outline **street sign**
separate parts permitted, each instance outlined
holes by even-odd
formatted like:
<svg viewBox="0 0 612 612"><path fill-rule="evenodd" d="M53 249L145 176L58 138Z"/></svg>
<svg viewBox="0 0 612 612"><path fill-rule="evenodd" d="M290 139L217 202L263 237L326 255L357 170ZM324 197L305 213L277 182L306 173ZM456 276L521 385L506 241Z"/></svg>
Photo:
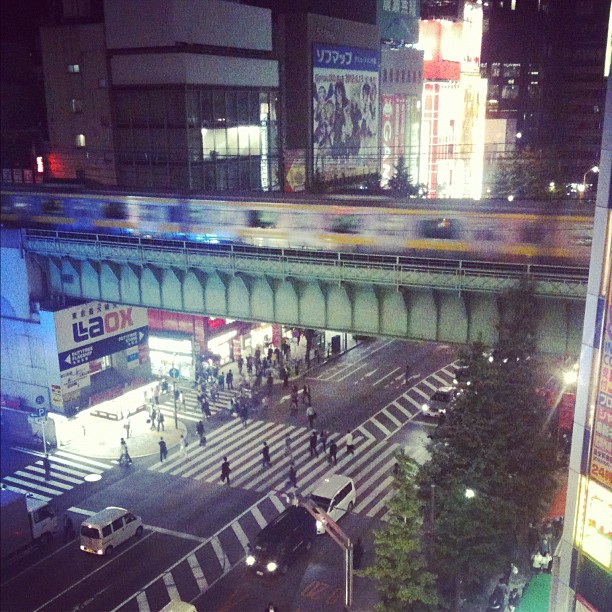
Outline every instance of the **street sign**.
<svg viewBox="0 0 612 612"><path fill-rule="evenodd" d="M178 369L176 368L171 368L169 371L169 375L171 378L178 379L180 375L180 373Z"/></svg>
<svg viewBox="0 0 612 612"><path fill-rule="evenodd" d="M47 409L43 407L38 407L40 408L37 408L29 415L36 418L45 417L47 413Z"/></svg>
<svg viewBox="0 0 612 612"><path fill-rule="evenodd" d="M40 395L38 395L35 400L36 402L36 404L40 405L44 404L45 400L44 396Z"/></svg>

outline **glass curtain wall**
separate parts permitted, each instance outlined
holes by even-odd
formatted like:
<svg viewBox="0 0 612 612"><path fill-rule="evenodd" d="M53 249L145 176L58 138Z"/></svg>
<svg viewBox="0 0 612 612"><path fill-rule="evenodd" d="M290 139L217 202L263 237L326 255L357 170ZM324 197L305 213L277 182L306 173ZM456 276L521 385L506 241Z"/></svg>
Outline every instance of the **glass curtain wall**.
<svg viewBox="0 0 612 612"><path fill-rule="evenodd" d="M190 87L178 89L119 89L114 92L115 132L120 184L126 186L187 189L198 191L263 191L279 189L279 167L277 93L255 90L224 90L201 87Z"/></svg>

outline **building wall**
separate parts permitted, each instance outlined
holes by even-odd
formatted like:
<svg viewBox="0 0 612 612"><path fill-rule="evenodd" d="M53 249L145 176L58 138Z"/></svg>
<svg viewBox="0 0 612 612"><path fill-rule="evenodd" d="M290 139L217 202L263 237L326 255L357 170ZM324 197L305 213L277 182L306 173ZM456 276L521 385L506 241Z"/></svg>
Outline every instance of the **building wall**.
<svg viewBox="0 0 612 612"><path fill-rule="evenodd" d="M271 10L218 0L146 0L147 21L142 19L143 0L105 0L106 39L108 50L121 49L132 49L152 47L173 47L178 44L202 45L261 51L272 51Z"/></svg>
<svg viewBox="0 0 612 612"><path fill-rule="evenodd" d="M53 178L85 178L105 184L115 183L110 106L103 23L45 27L41 28L41 44L50 142L47 163L47 173ZM77 144L77 137L81 133L85 141ZM70 71L68 66L78 66L78 72Z"/></svg>

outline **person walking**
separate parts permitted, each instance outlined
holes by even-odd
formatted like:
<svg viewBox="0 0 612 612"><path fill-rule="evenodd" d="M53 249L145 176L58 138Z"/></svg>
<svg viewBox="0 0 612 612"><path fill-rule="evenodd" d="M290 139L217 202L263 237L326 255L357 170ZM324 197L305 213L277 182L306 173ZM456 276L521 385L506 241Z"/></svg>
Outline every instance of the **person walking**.
<svg viewBox="0 0 612 612"><path fill-rule="evenodd" d="M230 475L231 471L230 464L226 456L224 456L223 461L221 468L221 480L230 486Z"/></svg>
<svg viewBox="0 0 612 612"><path fill-rule="evenodd" d="M155 405L159 405L160 390L160 386L158 383L155 387L153 394L154 398Z"/></svg>
<svg viewBox="0 0 612 612"><path fill-rule="evenodd" d="M290 434L289 433L285 435L284 449L284 453L286 457L290 457L293 461L292 443Z"/></svg>
<svg viewBox="0 0 612 612"><path fill-rule="evenodd" d="M309 427L314 430L314 423L317 415L312 405L309 405L306 411L306 414L308 418L309 423Z"/></svg>
<svg viewBox="0 0 612 612"><path fill-rule="evenodd" d="M73 522L71 518L68 514L65 514L63 521L63 540L65 544L74 538L76 534L75 533Z"/></svg>
<svg viewBox="0 0 612 612"><path fill-rule="evenodd" d="M310 435L309 442L309 449L310 455L311 457L316 456L318 457L317 442L317 435L316 431L313 430Z"/></svg>
<svg viewBox="0 0 612 612"><path fill-rule="evenodd" d="M127 464L132 464L133 462L129 454L127 445L124 438L121 438L120 443L120 452L119 463L122 464L125 462Z"/></svg>
<svg viewBox="0 0 612 612"><path fill-rule="evenodd" d="M181 391L179 393L179 400L182 406L183 410L187 409L186 408L186 402L185 398L184 393L185 392Z"/></svg>
<svg viewBox="0 0 612 612"><path fill-rule="evenodd" d="M262 456L262 466L264 469L271 466L270 451L268 445L266 441L265 442L264 440L263 445L261 452Z"/></svg>
<svg viewBox="0 0 612 612"><path fill-rule="evenodd" d="M166 443L163 438L163 436L162 436L159 441L158 443L160 451L160 462L162 462L167 458L168 452Z"/></svg>
<svg viewBox="0 0 612 612"><path fill-rule="evenodd" d="M179 447L179 451L180 455L183 459L187 457L187 448L188 444L187 440L183 434L181 434L180 439Z"/></svg>
<svg viewBox="0 0 612 612"><path fill-rule="evenodd" d="M42 460L45 473L45 480L49 480L51 477L51 464L50 462L48 453L46 453Z"/></svg>
<svg viewBox="0 0 612 612"><path fill-rule="evenodd" d="M226 381L227 389L229 390L233 390L233 374L232 370L229 370L226 375Z"/></svg>
<svg viewBox="0 0 612 612"><path fill-rule="evenodd" d="M320 441L323 454L325 454L327 449L326 446L327 446L328 432L327 430L322 429L319 434L319 439Z"/></svg>
<svg viewBox="0 0 612 612"><path fill-rule="evenodd" d="M200 444L200 446L204 446L206 442L204 426L202 421L200 419L196 425L196 430L199 438Z"/></svg>
<svg viewBox="0 0 612 612"><path fill-rule="evenodd" d="M408 364L406 364L405 373L405 385L407 385L409 384L410 376L411 376L410 372L410 368Z"/></svg>
<svg viewBox="0 0 612 612"><path fill-rule="evenodd" d="M346 455L354 455L354 441L353 434L349 431L351 430L347 430L347 433L345 437L346 451Z"/></svg>
<svg viewBox="0 0 612 612"><path fill-rule="evenodd" d="M245 428L248 426L248 406L247 402L244 402L240 408L240 415L242 423Z"/></svg>
<svg viewBox="0 0 612 612"><path fill-rule="evenodd" d="M356 542L353 547L353 569L360 569L361 565L362 558L364 553L364 549L361 538L358 538Z"/></svg>
<svg viewBox="0 0 612 612"><path fill-rule="evenodd" d="M305 405L310 406L311 404L311 396L310 387L306 384L304 384L302 391L302 404Z"/></svg>
<svg viewBox="0 0 612 612"><path fill-rule="evenodd" d="M157 431L159 432L160 430L160 426L162 431L165 431L165 418L164 414L160 411L158 417Z"/></svg>
<svg viewBox="0 0 612 612"><path fill-rule="evenodd" d="M290 464L289 471L289 480L291 484L294 488L297 488L297 473L293 459Z"/></svg>
<svg viewBox="0 0 612 612"><path fill-rule="evenodd" d="M334 465L337 465L337 445L335 441L332 441L329 446L329 458L330 464L332 461Z"/></svg>
<svg viewBox="0 0 612 612"><path fill-rule="evenodd" d="M153 407L151 411L150 420L151 418L151 430L155 429L155 422L157 415L156 409Z"/></svg>
<svg viewBox="0 0 612 612"><path fill-rule="evenodd" d="M128 439L130 438L131 422L130 418L128 417L125 424L124 423L124 428L126 431L126 438Z"/></svg>
<svg viewBox="0 0 612 612"><path fill-rule="evenodd" d="M225 387L225 377L224 373L220 373L218 376L218 386L221 391L224 391Z"/></svg>
<svg viewBox="0 0 612 612"><path fill-rule="evenodd" d="M205 415L207 419L211 418L211 414L210 407L209 403L206 397L203 397L201 404L201 410L204 415Z"/></svg>
<svg viewBox="0 0 612 612"><path fill-rule="evenodd" d="M239 357L238 358L237 363L239 375L242 376L242 373L244 364L244 360L242 356L241 356Z"/></svg>

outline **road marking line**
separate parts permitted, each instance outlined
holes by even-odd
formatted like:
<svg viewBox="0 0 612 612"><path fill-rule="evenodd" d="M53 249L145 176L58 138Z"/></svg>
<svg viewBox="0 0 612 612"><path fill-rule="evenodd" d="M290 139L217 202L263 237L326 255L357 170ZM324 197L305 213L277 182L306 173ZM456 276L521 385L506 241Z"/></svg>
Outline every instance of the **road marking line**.
<svg viewBox="0 0 612 612"><path fill-rule="evenodd" d="M64 481L73 483L74 484L82 484L85 480L82 478L74 478L65 474L66 470L62 470L57 467L52 465L52 473L55 478L59 478ZM44 473L44 468L40 467L39 468L37 464L28 466L29 470L34 471L40 473Z"/></svg>
<svg viewBox="0 0 612 612"><path fill-rule="evenodd" d="M272 494L271 496L270 494L270 499L278 511L280 513L284 511L286 509L285 506L276 495Z"/></svg>
<svg viewBox="0 0 612 612"><path fill-rule="evenodd" d="M180 595L177 588L172 575L170 571L163 575L163 580L168 592L171 601L180 600Z"/></svg>
<svg viewBox="0 0 612 612"><path fill-rule="evenodd" d="M61 450L58 450L49 457L52 463L55 458L59 456L64 456L68 458L77 459L82 462L88 464L93 465L105 469L109 469L113 467L111 464L101 462L78 454L73 452L69 452Z"/></svg>
<svg viewBox="0 0 612 612"><path fill-rule="evenodd" d="M424 398L427 399L429 399L430 395L428 392L426 392L418 387L414 387L411 389L415 391ZM432 388L437 390L437 387L432 387Z"/></svg>
<svg viewBox="0 0 612 612"><path fill-rule="evenodd" d="M47 502L54 498L42 495L35 492L30 492L26 490L13 486L5 485L3 480L2 484L4 489L11 490L11 491L25 495L31 495L37 499Z"/></svg>
<svg viewBox="0 0 612 612"><path fill-rule="evenodd" d="M368 363L364 362L363 364L355 368L347 374L337 379L336 382L340 382L356 373L357 371L365 367L367 367Z"/></svg>
<svg viewBox="0 0 612 612"><path fill-rule="evenodd" d="M396 400L392 402L393 407L394 406L407 417L411 417L412 413L406 408L401 405L401 404Z"/></svg>
<svg viewBox="0 0 612 612"><path fill-rule="evenodd" d="M377 385L379 383L387 378L392 375L399 370L400 370L400 368L396 368L389 373L378 380L372 383L373 386Z"/></svg>
<svg viewBox="0 0 612 612"><path fill-rule="evenodd" d="M372 433L365 427L366 423L363 423L358 429L357 427L357 431L361 433L366 437L371 440L376 440L376 436Z"/></svg>
<svg viewBox="0 0 612 612"><path fill-rule="evenodd" d="M390 430L388 429L374 417L371 417L368 421L380 429L385 436L387 436L391 434Z"/></svg>
<svg viewBox="0 0 612 612"><path fill-rule="evenodd" d="M267 525L267 521L266 521L258 507L254 507L252 510L252 514L261 529L262 529Z"/></svg>
<svg viewBox="0 0 612 612"><path fill-rule="evenodd" d="M364 375L364 378L367 378L371 376L379 370L379 368L375 368L373 371L369 372Z"/></svg>
<svg viewBox="0 0 612 612"><path fill-rule="evenodd" d="M237 522L233 522L231 527L240 543L246 551L249 541L249 540L241 525Z"/></svg>
<svg viewBox="0 0 612 612"><path fill-rule="evenodd" d="M420 412L422 408L422 402L420 402L416 399L410 396L402 396L411 403Z"/></svg>
<svg viewBox="0 0 612 612"><path fill-rule="evenodd" d="M202 543L206 542L206 538L182 532L171 530L165 528L149 525L143 525L146 529L160 533L198 542Z"/></svg>
<svg viewBox="0 0 612 612"><path fill-rule="evenodd" d="M437 390L438 389L440 385L439 384L435 384L431 382L426 378L421 381L425 386L426 386L433 390ZM417 390L418 392L418 387Z"/></svg>
<svg viewBox="0 0 612 612"><path fill-rule="evenodd" d="M187 559L187 561L191 569L192 573L200 591L202 591L207 588L208 584L201 567L199 563L195 554L191 554Z"/></svg>
<svg viewBox="0 0 612 612"><path fill-rule="evenodd" d="M150 608L148 602L146 592L142 591L136 596L136 598L139 610L139 612L150 612Z"/></svg>
<svg viewBox="0 0 612 612"><path fill-rule="evenodd" d="M399 427L403 424L388 410L388 407L385 407L382 412L386 417L390 420L398 427Z"/></svg>
<svg viewBox="0 0 612 612"><path fill-rule="evenodd" d="M26 472L22 470L17 470L19 471L14 472L15 475L29 478L34 481L32 484L36 484L40 482L45 482L51 485L55 486L60 487L66 490L71 490L73 487L73 485L63 483L53 479L47 479L44 477L30 472Z"/></svg>
<svg viewBox="0 0 612 612"><path fill-rule="evenodd" d="M384 490L389 488L394 479L394 476L388 476L373 489L371 493L355 508L354 507L354 512L358 513L362 510L378 496ZM382 500L371 509L367 514L367 516L372 516L371 512L374 510L379 508L382 501L382 505L386 504L386 499L387 495L384 495Z"/></svg>
<svg viewBox="0 0 612 612"><path fill-rule="evenodd" d="M227 566L232 567L229 559L222 546L218 535L215 535L211 538L210 543L215 553L223 571L225 573Z"/></svg>
<svg viewBox="0 0 612 612"><path fill-rule="evenodd" d="M4 480L29 487L33 487L37 490L48 493L55 496L58 496L64 493L64 491L50 488L39 485L33 482L24 481L18 478L15 478L11 476L5 476Z"/></svg>
<svg viewBox="0 0 612 612"><path fill-rule="evenodd" d="M433 378L438 381L444 386L448 386L452 380L449 383L448 379L444 378L440 376L436 373L432 373L430 377Z"/></svg>
<svg viewBox="0 0 612 612"><path fill-rule="evenodd" d="M90 467L86 465L72 461L56 454L51 457L50 458L52 464L56 462L60 463L67 466L81 470L84 475L93 473L100 474L107 470L103 470L94 466Z"/></svg>

